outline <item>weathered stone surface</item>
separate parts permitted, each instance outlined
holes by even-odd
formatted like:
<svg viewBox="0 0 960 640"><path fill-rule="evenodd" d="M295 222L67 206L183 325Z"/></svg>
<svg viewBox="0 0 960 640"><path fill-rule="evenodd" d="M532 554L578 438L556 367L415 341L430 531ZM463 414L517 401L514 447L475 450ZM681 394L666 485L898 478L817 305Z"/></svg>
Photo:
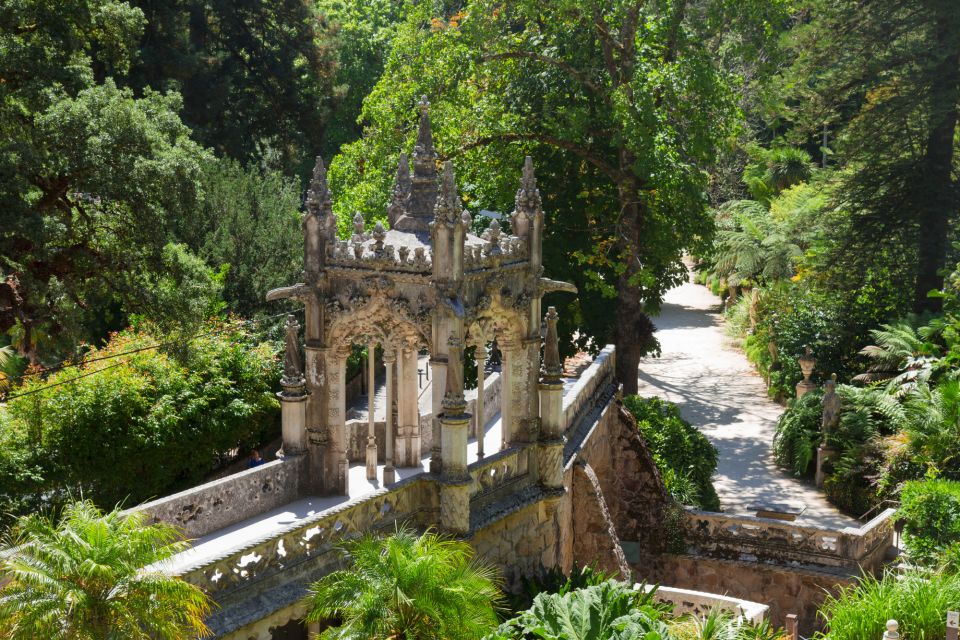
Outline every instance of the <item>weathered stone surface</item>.
<svg viewBox="0 0 960 640"><path fill-rule="evenodd" d="M575 557L596 564L598 568L621 579L630 579L630 570L597 477L592 467L585 462L578 462L573 469L573 480L571 494L573 519L573 549Z"/></svg>

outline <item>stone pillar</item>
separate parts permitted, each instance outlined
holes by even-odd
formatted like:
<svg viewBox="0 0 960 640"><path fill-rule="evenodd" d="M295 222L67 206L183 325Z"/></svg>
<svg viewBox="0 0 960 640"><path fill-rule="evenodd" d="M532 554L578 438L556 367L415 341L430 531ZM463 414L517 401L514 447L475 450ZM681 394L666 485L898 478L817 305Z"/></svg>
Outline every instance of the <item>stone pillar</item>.
<svg viewBox="0 0 960 640"><path fill-rule="evenodd" d="M288 315L286 322L286 344L284 362L284 373L281 379L282 391L277 394L281 402L282 448L285 456L300 455L306 451L306 403L307 399L306 382L301 370L298 343L299 325L293 315Z"/></svg>
<svg viewBox="0 0 960 640"><path fill-rule="evenodd" d="M421 455L421 446L418 405L419 399L417 379L417 350L412 348L405 348L398 354L397 365L397 403L398 407L397 416L398 420L397 429L395 464L404 467L412 467L419 466Z"/></svg>
<svg viewBox="0 0 960 640"><path fill-rule="evenodd" d="M366 475L367 479L372 481L377 479L377 447L375 429L375 343L368 343L368 376L367 380L368 384L368 434L366 452Z"/></svg>
<svg viewBox="0 0 960 640"><path fill-rule="evenodd" d="M443 400L443 412L440 419L442 435L441 439L442 445L441 449L442 465L440 507L442 528L458 535L469 532L469 501L470 477L467 470L467 435L471 416L466 411L466 404L463 394L463 377L462 342L458 337L451 335L448 342L448 366L446 372L446 389Z"/></svg>
<svg viewBox="0 0 960 640"><path fill-rule="evenodd" d="M317 622L308 622L307 625L308 640L319 640L321 631L320 628L320 624Z"/></svg>
<svg viewBox="0 0 960 640"><path fill-rule="evenodd" d="M396 479L394 467L394 420L393 413L395 390L394 368L396 363L396 351L385 346L383 356L386 373L386 400L385 423L385 467L383 475L383 485L395 483Z"/></svg>
<svg viewBox="0 0 960 640"><path fill-rule="evenodd" d="M442 405L445 386L447 361L445 354L442 358L438 356L432 356L430 362L432 373L431 387L432 397L432 407L433 417L431 422L432 430L430 473L440 473L442 469L442 462L441 449L442 431L440 423L440 416L443 411Z"/></svg>
<svg viewBox="0 0 960 640"><path fill-rule="evenodd" d="M483 459L484 455L485 417L484 405L485 397L485 364L488 354L485 344L481 343L475 348L475 357L477 368L477 397L475 405L475 413L474 420L476 427L476 436L478 448L477 455L477 459Z"/></svg>
<svg viewBox="0 0 960 640"><path fill-rule="evenodd" d="M563 395L562 366L559 355L557 327L558 316L554 307L549 307L546 316L546 329L543 370L541 381L539 385L540 405L540 436L538 444L538 468L541 485L549 489L563 489L563 418L562 399Z"/></svg>
<svg viewBox="0 0 960 640"><path fill-rule="evenodd" d="M345 418L346 388L346 362L347 354L337 352L333 350L324 350L327 405L326 429L318 429L316 437L311 439L311 443L316 445L322 456L323 492L329 495L349 495L349 464L347 453Z"/></svg>
<svg viewBox="0 0 960 640"><path fill-rule="evenodd" d="M513 438L512 432L515 413L513 399L514 384L513 367L513 361L518 355L512 342L498 339L498 344L501 354L501 438L500 451L506 450Z"/></svg>

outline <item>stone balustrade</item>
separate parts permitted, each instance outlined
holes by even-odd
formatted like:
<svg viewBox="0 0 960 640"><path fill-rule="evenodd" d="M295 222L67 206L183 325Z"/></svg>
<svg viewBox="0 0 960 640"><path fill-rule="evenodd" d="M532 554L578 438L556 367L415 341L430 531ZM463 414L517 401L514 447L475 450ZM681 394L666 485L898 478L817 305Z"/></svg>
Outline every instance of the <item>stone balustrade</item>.
<svg viewBox="0 0 960 640"><path fill-rule="evenodd" d="M340 267L389 270L422 273L433 269L431 256L424 247L414 247L384 243L379 249L371 240L370 233L362 236L355 236L353 241L341 240L329 245L327 251L327 264ZM494 248L488 240L482 244L465 244L464 249L464 271L470 271L492 267L496 264L506 264L525 261L528 257L527 241L523 238L501 234Z"/></svg>
<svg viewBox="0 0 960 640"><path fill-rule="evenodd" d="M575 418L589 401L595 398L597 390L614 379L615 352L614 345L607 345L597 356L591 364L571 386L564 390L563 403L563 422L565 431L571 427Z"/></svg>
<svg viewBox="0 0 960 640"><path fill-rule="evenodd" d="M285 459L273 461L163 498L139 505L131 510L145 512L155 522L165 522L181 528L187 538L198 538L260 514L295 500L299 497L300 483L305 462L303 456L292 456Z"/></svg>
<svg viewBox="0 0 960 640"><path fill-rule="evenodd" d="M175 572L185 580L218 597L277 573L284 572L284 580L292 580L306 571L306 567L297 568L312 560L308 573L325 573L338 567L343 557L337 549L338 544L361 535L391 529L398 523L409 522L415 526L436 521L439 507L439 493L436 483L426 476L417 476L398 483L388 490L384 489L300 521L288 528L227 551L221 556L199 562L195 565L186 564Z"/></svg>
<svg viewBox="0 0 960 640"><path fill-rule="evenodd" d="M887 509L859 528L847 527L839 530L815 525L800 525L773 519L705 512L686 507L685 534L687 542L695 547L695 553L726 559L756 561L774 564L800 564L839 569L853 572L872 571L879 566L892 541L895 509Z"/></svg>
<svg viewBox="0 0 960 640"><path fill-rule="evenodd" d="M468 468L471 479L470 496L472 500L483 498L504 490L511 491L520 485L527 484L532 480L529 475L530 467L530 447L515 446L495 454L472 464Z"/></svg>
<svg viewBox="0 0 960 640"><path fill-rule="evenodd" d="M705 616L714 610L720 610L736 616L746 622L757 624L761 623L768 617L769 609L767 605L723 595L670 587L636 584L634 589L643 588L648 592L656 589L654 597L658 601L673 604L673 614L678 616L682 615Z"/></svg>

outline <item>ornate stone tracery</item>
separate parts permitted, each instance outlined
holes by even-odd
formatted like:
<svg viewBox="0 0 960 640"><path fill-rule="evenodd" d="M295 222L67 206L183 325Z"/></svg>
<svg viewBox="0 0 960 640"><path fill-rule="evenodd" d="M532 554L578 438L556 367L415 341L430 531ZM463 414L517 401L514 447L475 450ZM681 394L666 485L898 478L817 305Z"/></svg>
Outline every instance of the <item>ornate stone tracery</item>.
<svg viewBox="0 0 960 640"><path fill-rule="evenodd" d="M473 234L473 218L462 206L452 162L446 161L439 173L430 127L429 104L424 97L419 103L420 123L412 156L400 155L392 197L386 212L389 228L378 222L369 231L361 214L355 215L350 239L338 239L325 167L319 157L307 195L304 219L304 282L269 292L267 300L288 298L303 302L306 350L302 425L285 428L285 447L288 433L305 434L298 442L307 443L309 485L321 494L346 494L348 475L345 428L346 362L352 345L368 346L373 368L373 347L382 348L388 372L388 470L402 466L419 465L421 438L417 405L417 353L424 348L431 353L434 420L431 470L440 473L446 487L441 501L447 529L462 531L464 527L467 427L470 420L463 397L463 349L474 346L485 362L488 344L494 340L503 354L503 429L505 447L535 441L539 417L538 387L541 299L546 291L574 290L572 286L542 278L543 210L531 159L526 158L511 220L512 236L495 219L481 236ZM372 417L367 462L368 478L377 474L377 457ZM393 425L393 399L398 407Z"/></svg>

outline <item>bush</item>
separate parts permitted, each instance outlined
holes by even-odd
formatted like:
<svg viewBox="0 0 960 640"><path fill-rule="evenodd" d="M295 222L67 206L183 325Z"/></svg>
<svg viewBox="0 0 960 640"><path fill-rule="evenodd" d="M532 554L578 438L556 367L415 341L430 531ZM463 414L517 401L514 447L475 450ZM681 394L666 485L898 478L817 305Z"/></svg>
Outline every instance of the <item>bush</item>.
<svg viewBox="0 0 960 640"><path fill-rule="evenodd" d="M898 512L898 517L904 519L904 540L912 558L921 562L934 562L939 554L955 543L960 543L960 482L942 480L908 481L901 491L901 506Z"/></svg>
<svg viewBox="0 0 960 640"><path fill-rule="evenodd" d="M816 457L816 450L821 440L822 399L823 395L821 389L807 393L799 399L791 400L786 410L779 418L773 442L774 457L777 464L792 471L798 477L806 475Z"/></svg>
<svg viewBox="0 0 960 640"><path fill-rule="evenodd" d="M865 575L858 584L843 588L837 596L828 595L819 612L828 626L827 631L816 636L828 640L860 640L881 637L887 620L893 618L899 622L901 637L913 639L925 638L930 639L943 638L945 634L945 612L960 607L960 574L950 573L919 574L915 573L902 576L889 572L880 579Z"/></svg>
<svg viewBox="0 0 960 640"><path fill-rule="evenodd" d="M709 511L720 511L719 499L711 481L718 459L718 451L704 435L682 418L675 404L656 398L644 398L635 395L624 398L624 406L635 416L639 428L646 439L669 492L679 501Z"/></svg>
<svg viewBox="0 0 960 640"><path fill-rule="evenodd" d="M7 511L22 511L43 506L57 507L72 491L109 508L123 501L133 503L181 489L201 481L232 449L251 447L278 430L278 403L273 393L279 374L273 344L256 344L238 323L209 323L185 350L181 341L151 349L167 337L144 330L114 334L106 346L88 352L85 366L58 371L47 379L28 382L13 393L31 395L13 399L0 410L0 497ZM174 358L166 350L174 347L181 359Z"/></svg>

